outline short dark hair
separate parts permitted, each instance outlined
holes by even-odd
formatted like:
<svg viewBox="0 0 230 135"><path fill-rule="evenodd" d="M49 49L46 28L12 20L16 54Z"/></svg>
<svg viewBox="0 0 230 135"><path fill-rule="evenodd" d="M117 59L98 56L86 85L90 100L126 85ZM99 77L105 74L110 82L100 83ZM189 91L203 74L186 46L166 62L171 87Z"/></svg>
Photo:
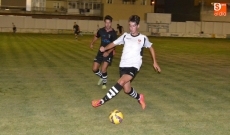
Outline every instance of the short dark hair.
<svg viewBox="0 0 230 135"><path fill-rule="evenodd" d="M129 18L129 22L134 22L138 25L140 21L140 17L137 15L133 15Z"/></svg>
<svg viewBox="0 0 230 135"><path fill-rule="evenodd" d="M106 15L104 18L104 22L106 20L110 20L112 23L113 18L109 15Z"/></svg>

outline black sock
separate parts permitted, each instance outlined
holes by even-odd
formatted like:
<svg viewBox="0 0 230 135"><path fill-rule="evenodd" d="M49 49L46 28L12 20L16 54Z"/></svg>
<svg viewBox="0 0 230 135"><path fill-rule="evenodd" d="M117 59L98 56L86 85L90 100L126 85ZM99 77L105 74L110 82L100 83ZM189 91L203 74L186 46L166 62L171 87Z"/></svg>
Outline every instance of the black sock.
<svg viewBox="0 0 230 135"><path fill-rule="evenodd" d="M97 76L102 77L102 74L100 70L98 69L99 70L93 72L97 75Z"/></svg>
<svg viewBox="0 0 230 135"><path fill-rule="evenodd" d="M139 100L140 96L139 92L138 94L131 86L131 91L129 93L125 93L132 97L138 100Z"/></svg>
<svg viewBox="0 0 230 135"><path fill-rule="evenodd" d="M101 85L106 85L107 81L107 72L103 73L102 72L102 77L103 81L102 82L103 84Z"/></svg>
<svg viewBox="0 0 230 135"><path fill-rule="evenodd" d="M121 91L123 87L118 83L117 83L111 88L110 88L106 95L101 99L101 104L103 104L108 101L114 97Z"/></svg>

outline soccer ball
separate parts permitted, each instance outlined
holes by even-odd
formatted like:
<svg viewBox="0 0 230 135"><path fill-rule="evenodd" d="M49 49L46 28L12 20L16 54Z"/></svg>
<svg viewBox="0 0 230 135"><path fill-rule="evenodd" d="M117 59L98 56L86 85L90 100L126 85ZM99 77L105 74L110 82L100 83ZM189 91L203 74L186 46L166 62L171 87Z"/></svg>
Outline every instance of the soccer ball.
<svg viewBox="0 0 230 135"><path fill-rule="evenodd" d="M109 116L109 119L111 123L116 124L120 124L123 120L123 113L122 115L121 111L117 110L115 110L111 112Z"/></svg>

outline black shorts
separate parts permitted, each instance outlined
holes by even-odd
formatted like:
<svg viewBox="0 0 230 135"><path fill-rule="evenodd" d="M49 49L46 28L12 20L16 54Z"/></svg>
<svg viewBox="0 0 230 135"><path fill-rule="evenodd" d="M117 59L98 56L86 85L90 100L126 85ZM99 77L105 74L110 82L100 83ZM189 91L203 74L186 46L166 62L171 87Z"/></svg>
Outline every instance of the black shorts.
<svg viewBox="0 0 230 135"><path fill-rule="evenodd" d="M100 64L103 62L105 62L109 63L110 66L112 63L113 57L113 53L110 53L107 57L103 57L103 54L99 54L95 57L94 62L96 62Z"/></svg>
<svg viewBox="0 0 230 135"><path fill-rule="evenodd" d="M125 74L132 76L134 78L138 72L138 69L134 67L120 67L119 69L120 73L120 77Z"/></svg>

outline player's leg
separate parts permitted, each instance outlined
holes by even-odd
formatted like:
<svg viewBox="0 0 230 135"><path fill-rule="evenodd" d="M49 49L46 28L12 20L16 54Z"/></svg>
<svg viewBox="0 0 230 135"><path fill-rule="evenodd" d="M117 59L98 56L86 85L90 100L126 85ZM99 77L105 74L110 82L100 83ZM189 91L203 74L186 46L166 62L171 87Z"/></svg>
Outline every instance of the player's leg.
<svg viewBox="0 0 230 135"><path fill-rule="evenodd" d="M101 71L99 70L100 64L97 62L93 62L92 70L97 76L101 77L102 75Z"/></svg>
<svg viewBox="0 0 230 135"><path fill-rule="evenodd" d="M102 82L102 74L100 70L99 69L101 64L102 58L101 59L98 55L94 60L92 68L92 72L93 71L95 75L99 76L100 78L97 84L98 85L100 85Z"/></svg>
<svg viewBox="0 0 230 135"><path fill-rule="evenodd" d="M102 89L106 89L107 79L108 74L107 73L107 69L109 65L109 63L105 61L104 61L101 67L102 77Z"/></svg>
<svg viewBox="0 0 230 135"><path fill-rule="evenodd" d="M77 36L81 36L80 33L80 31L77 31Z"/></svg>
<svg viewBox="0 0 230 135"><path fill-rule="evenodd" d="M107 70L109 66L111 66L113 58L113 53L112 52L108 55L110 56L104 57L103 58L103 63L101 67L103 82L102 89L106 89L107 77L108 77Z"/></svg>
<svg viewBox="0 0 230 135"><path fill-rule="evenodd" d="M131 82L127 82L123 87L125 93L132 97L133 98L137 99L140 104L143 110L144 108L145 110L146 105L144 99L144 95L142 94L137 93L133 87L131 87Z"/></svg>
<svg viewBox="0 0 230 135"><path fill-rule="evenodd" d="M77 31L75 31L75 37L77 40L78 36Z"/></svg>
<svg viewBox="0 0 230 135"><path fill-rule="evenodd" d="M102 89L106 89L107 77L108 77L107 70L108 66L110 66L112 62L113 56L112 52L108 55L110 56L104 57L103 58L103 63L101 67L102 75L103 83L102 81L103 85L102 83Z"/></svg>
<svg viewBox="0 0 230 135"><path fill-rule="evenodd" d="M103 98L99 100L94 100L92 101L92 105L93 107L97 107L101 106L101 105L115 97L122 89L125 83L130 82L128 81L132 80L132 76L128 75L123 75L114 86L111 87Z"/></svg>
<svg viewBox="0 0 230 135"><path fill-rule="evenodd" d="M134 78L137 71L137 69L135 68L133 68L135 72L132 72L134 71L129 69L131 68L120 68L120 76L121 76L120 78L114 86L110 89L109 90L105 96L100 100L96 100L92 101L92 105L93 107L97 107L103 104L111 99L117 95L121 90L125 84L129 82Z"/></svg>

